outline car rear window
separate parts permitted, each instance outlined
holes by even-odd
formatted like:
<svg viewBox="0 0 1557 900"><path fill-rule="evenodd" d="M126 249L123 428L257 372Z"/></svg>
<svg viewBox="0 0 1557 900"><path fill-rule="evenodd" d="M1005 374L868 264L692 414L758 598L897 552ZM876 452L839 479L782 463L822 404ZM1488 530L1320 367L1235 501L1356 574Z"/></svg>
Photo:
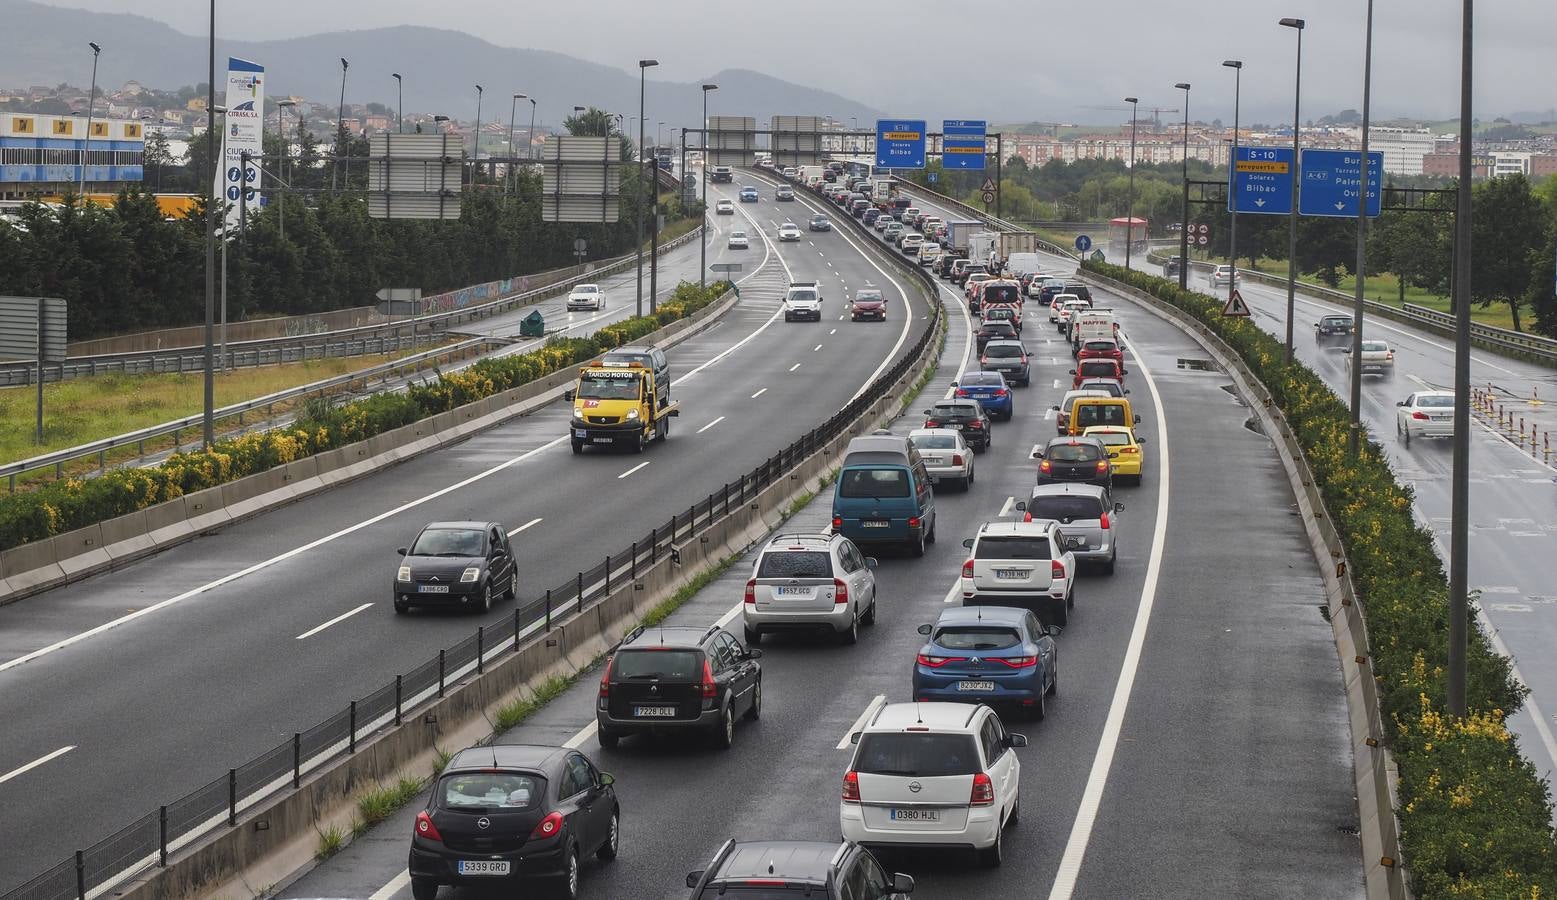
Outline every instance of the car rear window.
<svg viewBox="0 0 1557 900"><path fill-rule="evenodd" d="M1003 378L997 374L976 374L965 375L961 381L959 386L968 387L997 387L1003 384Z"/></svg>
<svg viewBox="0 0 1557 900"><path fill-rule="evenodd" d="M792 887L784 887L768 885L744 884L739 881L722 881L704 888L699 900L719 900L726 897L733 897L742 900L788 900L795 897L812 897L819 896L823 893L817 886L804 883L797 883ZM776 879L751 879L755 881L770 881Z"/></svg>
<svg viewBox="0 0 1557 900"><path fill-rule="evenodd" d="M1051 558L1050 544L1047 536L984 536L975 543L975 559L1004 559L1045 560Z"/></svg>
<svg viewBox="0 0 1557 900"><path fill-rule="evenodd" d="M701 671L698 651L683 649L625 648L617 652L612 662L612 677L619 680L654 677L665 679L690 679Z"/></svg>
<svg viewBox="0 0 1557 900"><path fill-rule="evenodd" d="M1018 646L1021 642L1020 634L1014 628L985 626L951 626L938 630L935 634L933 640L942 647L953 650L987 651L1007 649Z"/></svg>
<svg viewBox="0 0 1557 900"><path fill-rule="evenodd" d="M909 493L908 473L904 468L856 468L845 470L841 476L839 490L840 496L848 498L865 498L908 497Z"/></svg>
<svg viewBox="0 0 1557 900"><path fill-rule="evenodd" d="M1102 510L1100 501L1093 497L1074 495L1037 496L1028 502L1028 513L1035 519L1052 520L1066 523L1081 519L1100 519Z"/></svg>
<svg viewBox="0 0 1557 900"><path fill-rule="evenodd" d="M1111 340L1094 340L1085 342L1084 349L1092 351L1112 351L1117 349L1116 343Z"/></svg>
<svg viewBox="0 0 1557 900"><path fill-rule="evenodd" d="M1123 388L1117 381L1109 380L1103 380L1094 382L1083 382L1081 390L1086 390L1102 392L1113 397L1123 397Z"/></svg>
<svg viewBox="0 0 1557 900"><path fill-rule="evenodd" d="M830 555L824 551L775 550L764 553L758 567L757 578L827 578L832 576Z"/></svg>
<svg viewBox="0 0 1557 900"><path fill-rule="evenodd" d="M446 776L440 781L437 793L441 807L448 810L478 812L506 811L535 808L544 797L545 781L538 776L527 773L497 771L493 772L458 772Z"/></svg>
<svg viewBox="0 0 1557 900"><path fill-rule="evenodd" d="M977 411L972 405L958 404L937 404L931 408L932 416L938 418L971 418L977 416Z"/></svg>
<svg viewBox="0 0 1557 900"><path fill-rule="evenodd" d="M480 530L460 529L429 529L422 532L410 550L410 555L423 556L449 556L474 557L483 555L484 532Z"/></svg>
<svg viewBox="0 0 1557 900"><path fill-rule="evenodd" d="M1388 349L1387 344L1383 342L1379 342L1363 341L1361 350L1371 352L1384 351Z"/></svg>
<svg viewBox="0 0 1557 900"><path fill-rule="evenodd" d="M862 735L853 768L860 773L904 777L928 777L970 775L982 770L974 736L966 734L943 734L923 732L903 733L867 733Z"/></svg>
<svg viewBox="0 0 1557 900"><path fill-rule="evenodd" d="M1001 303L1014 304L1020 303L1020 290L1018 286L1007 284L998 284L994 285L987 285L984 289L983 298L985 302L997 304Z"/></svg>
<svg viewBox="0 0 1557 900"><path fill-rule="evenodd" d="M1103 457L1098 447L1092 444L1078 442L1074 444L1064 443L1051 445L1046 452L1046 458L1052 461L1061 462L1074 462L1095 461Z"/></svg>
<svg viewBox="0 0 1557 900"><path fill-rule="evenodd" d="M1017 346L993 344L987 347L985 355L990 358L1020 358L1023 354L1023 348Z"/></svg>
<svg viewBox="0 0 1557 900"><path fill-rule="evenodd" d="M1093 432L1086 436L1101 440L1104 445L1111 446L1124 446L1131 443L1130 437L1127 433L1121 432Z"/></svg>
<svg viewBox="0 0 1557 900"><path fill-rule="evenodd" d="M1416 400L1416 406L1423 408L1452 408L1454 404L1453 398L1449 396L1419 396Z"/></svg>
<svg viewBox="0 0 1557 900"><path fill-rule="evenodd" d="M912 442L917 448L926 449L943 449L948 450L957 448L957 441L954 435L948 434L946 435L923 435L912 438Z"/></svg>
<svg viewBox="0 0 1557 900"><path fill-rule="evenodd" d="M1079 373L1085 376L1117 376L1118 372L1114 361L1110 360L1088 361L1080 363Z"/></svg>
<svg viewBox="0 0 1557 900"><path fill-rule="evenodd" d="M1076 410L1076 420L1078 427L1082 429L1098 425L1128 426L1134 423L1126 422L1124 406L1117 404L1081 403Z"/></svg>

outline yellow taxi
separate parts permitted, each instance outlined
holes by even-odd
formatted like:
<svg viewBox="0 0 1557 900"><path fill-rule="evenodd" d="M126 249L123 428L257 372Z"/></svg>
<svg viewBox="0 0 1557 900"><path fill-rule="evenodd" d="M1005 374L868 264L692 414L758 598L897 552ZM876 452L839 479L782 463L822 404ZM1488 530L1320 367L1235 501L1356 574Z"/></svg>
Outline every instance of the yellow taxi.
<svg viewBox="0 0 1557 900"><path fill-rule="evenodd" d="M1143 463L1143 445L1146 439L1137 437L1132 428L1118 425L1101 425L1086 428L1083 432L1085 436L1098 438L1107 447L1115 479L1127 479L1129 483L1137 485L1142 483Z"/></svg>

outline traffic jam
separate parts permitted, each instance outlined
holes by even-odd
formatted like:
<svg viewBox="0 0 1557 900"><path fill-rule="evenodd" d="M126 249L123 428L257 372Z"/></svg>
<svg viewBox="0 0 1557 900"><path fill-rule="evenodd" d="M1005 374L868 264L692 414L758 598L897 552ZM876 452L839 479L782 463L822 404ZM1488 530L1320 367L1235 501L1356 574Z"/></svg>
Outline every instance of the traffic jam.
<svg viewBox="0 0 1557 900"><path fill-rule="evenodd" d="M535 888L577 898L587 858L608 864L619 855L623 803L600 757L638 752L650 741L727 750L763 712L763 657L815 642L851 645L878 622L877 569L923 556L937 538L936 497L972 489L980 461L997 452L1019 454L1033 475L1031 488L963 538L960 571L944 573L954 588L934 622L889 621L922 637L897 694L869 708L846 737L848 762L837 774L837 794L813 800L837 805L837 828L807 841L734 840L697 851L705 862L685 876L689 897L755 900L810 896L879 900L912 894L915 878L892 868L928 853L986 868L1002 865L1006 834L1021 817L1022 728L1040 728L1059 689L1057 653L1085 580L1114 574L1123 503L1115 491L1142 483L1146 442L1132 408L1124 343L1115 311L1096 305L1086 284L1041 266L1036 249L974 223L949 221L915 207L894 182L836 164L779 170L778 202L806 189L875 233L886 246L958 289L971 323L969 363L944 394L905 411L906 431L881 430L852 439L830 484L830 528L772 535L753 550L738 614L705 624L666 623L630 631L604 658L591 717L597 755L576 746L496 745L459 751L445 766L415 821L409 849L409 885L415 900L433 900L443 888ZM493 593L512 595L515 575L506 533L495 523L433 523L405 550L394 593L398 612L427 601L490 609ZM602 443L627 442L636 453L668 433L670 371L661 350L625 347L581 372L569 434L574 454ZM1069 379L1034 387L1036 360L1028 342L1051 335L1070 349ZM785 322L821 321L823 299L817 282L793 282L783 302ZM859 287L840 312L856 322L884 321L893 314L882 289ZM1054 424L1037 446L1009 445L998 432L1024 417ZM434 569L450 587L429 599L417 588ZM780 242L799 239L799 226L785 221L773 237ZM827 215L809 216L809 231L831 231ZM680 885L659 885L644 892L662 896ZM628 810L644 823L653 810Z"/></svg>

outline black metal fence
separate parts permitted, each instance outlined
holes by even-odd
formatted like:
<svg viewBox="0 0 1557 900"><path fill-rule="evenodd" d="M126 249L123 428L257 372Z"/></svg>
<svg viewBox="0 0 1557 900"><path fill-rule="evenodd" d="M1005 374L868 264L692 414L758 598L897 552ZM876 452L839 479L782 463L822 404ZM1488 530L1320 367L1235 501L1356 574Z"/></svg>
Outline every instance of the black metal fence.
<svg viewBox="0 0 1557 900"><path fill-rule="evenodd" d="M517 603L511 617L478 628L475 633L324 720L196 790L157 809L0 896L0 900L83 900L96 889L154 865L165 866L170 855L215 829L234 826L243 812L281 791L299 786L304 775L356 750L358 741L383 727L400 723L409 710L441 696L462 677L482 671L492 658L519 650L530 635L548 633L563 616L602 601L626 579L634 579L641 567L653 565L731 511L747 503L845 431L921 358L935 333L943 309L935 300L929 328L903 356L843 409L735 481L726 484L587 571L579 571L556 587ZM932 276L906 263L899 266L930 287L930 298L938 296Z"/></svg>

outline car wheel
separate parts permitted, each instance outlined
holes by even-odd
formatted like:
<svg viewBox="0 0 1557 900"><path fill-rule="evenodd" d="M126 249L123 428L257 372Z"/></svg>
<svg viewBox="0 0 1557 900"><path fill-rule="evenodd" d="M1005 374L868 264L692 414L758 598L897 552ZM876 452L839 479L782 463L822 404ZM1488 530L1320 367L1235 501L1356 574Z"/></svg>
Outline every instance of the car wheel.
<svg viewBox="0 0 1557 900"><path fill-rule="evenodd" d="M1117 555L1117 551L1115 551L1103 565L1102 568L1103 573L1107 575L1113 575L1115 571Z"/></svg>
<svg viewBox="0 0 1557 900"><path fill-rule="evenodd" d="M436 880L428 878L411 878L412 893L414 900L435 900L440 886Z"/></svg>
<svg viewBox="0 0 1557 900"><path fill-rule="evenodd" d="M1028 711L1028 716L1032 721L1039 722L1043 721L1046 717L1047 713L1046 706L1046 692L1040 691L1035 703Z"/></svg>
<svg viewBox="0 0 1557 900"><path fill-rule="evenodd" d="M873 597L870 605L861 619L862 624L868 626L872 626L876 624L877 612L877 600Z"/></svg>
<svg viewBox="0 0 1557 900"><path fill-rule="evenodd" d="M746 712L745 717L750 720L760 720L762 701L762 681L760 676L755 683L753 700L750 709Z"/></svg>
<svg viewBox="0 0 1557 900"><path fill-rule="evenodd" d="M913 557L924 557L926 540L922 533L919 538L911 545L911 550Z"/></svg>
<svg viewBox="0 0 1557 900"><path fill-rule="evenodd" d="M396 600L394 603L394 612L401 615L407 614L410 610L409 604Z"/></svg>
<svg viewBox="0 0 1557 900"><path fill-rule="evenodd" d="M733 745L734 719L731 707L727 704L722 709L720 720L712 732L712 743L716 749L727 750Z"/></svg>
<svg viewBox="0 0 1557 900"><path fill-rule="evenodd" d="M976 467L970 466L969 473L965 483L965 488L970 486L976 481Z"/></svg>
<svg viewBox="0 0 1557 900"><path fill-rule="evenodd" d="M1019 825L1020 821L1020 798L1019 796L1014 804L1010 814L1007 818L1005 825L1006 828L1013 828Z"/></svg>
<svg viewBox="0 0 1557 900"><path fill-rule="evenodd" d="M574 846L569 848L567 857L565 875L561 887L561 896L567 900L576 900L579 895L580 865L578 849Z"/></svg>
<svg viewBox="0 0 1557 900"><path fill-rule="evenodd" d="M936 522L932 517L931 526L927 537L926 542L933 544L936 540Z"/></svg>
<svg viewBox="0 0 1557 900"><path fill-rule="evenodd" d="M1068 624L1068 607L1066 603L1051 603L1051 615L1052 623L1063 627Z"/></svg>
<svg viewBox="0 0 1557 900"><path fill-rule="evenodd" d="M637 433L634 448L634 453L641 454L646 450L647 441L642 431L640 429Z"/></svg>
<svg viewBox="0 0 1557 900"><path fill-rule="evenodd" d="M842 643L849 645L857 644L858 640L859 627L859 623L857 618L851 615L847 629L839 634Z"/></svg>
<svg viewBox="0 0 1557 900"><path fill-rule="evenodd" d="M1065 605L1066 609L1073 609L1076 601L1076 590L1073 583L1067 596ZM1059 624L1064 624L1063 622Z"/></svg>
<svg viewBox="0 0 1557 900"><path fill-rule="evenodd" d="M486 613L491 611L493 604L492 594L490 582L483 588L478 608L481 613Z"/></svg>
<svg viewBox="0 0 1557 900"><path fill-rule="evenodd" d="M760 645L762 638L761 633L749 627L744 627L744 633L745 643L750 647L756 647Z"/></svg>
<svg viewBox="0 0 1557 900"><path fill-rule="evenodd" d="M501 598L506 601L515 601L517 594L517 572L516 568L510 575L508 586Z"/></svg>
<svg viewBox="0 0 1557 900"><path fill-rule="evenodd" d="M1411 440L1411 434L1410 427L1406 426L1403 430L1404 439L1404 443L1409 447Z"/></svg>
<svg viewBox="0 0 1557 900"><path fill-rule="evenodd" d="M1058 669L1057 662L1057 653L1051 660L1052 672L1051 671L1050 684L1045 692L1049 697L1057 696Z"/></svg>
<svg viewBox="0 0 1557 900"><path fill-rule="evenodd" d="M619 810L613 810L609 823L608 834L605 841L596 851L597 860L608 862L617 858L619 849Z"/></svg>
<svg viewBox="0 0 1557 900"><path fill-rule="evenodd" d="M995 868L1000 866L1003 858L1003 833L1002 829L997 829L995 840L992 846L979 852L980 864L987 868Z"/></svg>
<svg viewBox="0 0 1557 900"><path fill-rule="evenodd" d="M611 750L616 749L622 736L617 732L601 728L597 728L597 740L601 748Z"/></svg>
<svg viewBox="0 0 1557 900"><path fill-rule="evenodd" d="M583 449L583 444L577 440L573 440L571 443L571 447L573 454L577 455L582 453Z"/></svg>

